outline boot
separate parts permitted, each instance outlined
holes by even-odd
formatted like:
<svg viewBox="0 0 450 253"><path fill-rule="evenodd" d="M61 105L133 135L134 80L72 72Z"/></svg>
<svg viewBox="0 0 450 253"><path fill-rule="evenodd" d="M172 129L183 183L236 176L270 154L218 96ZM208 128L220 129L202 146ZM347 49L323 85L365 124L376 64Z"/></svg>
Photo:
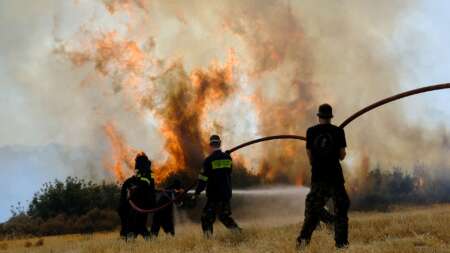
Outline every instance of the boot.
<svg viewBox="0 0 450 253"><path fill-rule="evenodd" d="M210 231L206 230L205 232L204 230L204 238L207 239L211 239L212 235L213 235L212 231Z"/></svg>
<svg viewBox="0 0 450 253"><path fill-rule="evenodd" d="M347 242L343 243L336 243L335 245L337 249L344 249L348 248L349 244L350 243Z"/></svg>
<svg viewBox="0 0 450 253"><path fill-rule="evenodd" d="M236 228L231 228L230 231L234 234L241 234L242 233L242 229L239 227L234 227Z"/></svg>
<svg viewBox="0 0 450 253"><path fill-rule="evenodd" d="M297 241L296 245L296 249L299 251L305 250L306 248L309 244L309 240L298 238Z"/></svg>

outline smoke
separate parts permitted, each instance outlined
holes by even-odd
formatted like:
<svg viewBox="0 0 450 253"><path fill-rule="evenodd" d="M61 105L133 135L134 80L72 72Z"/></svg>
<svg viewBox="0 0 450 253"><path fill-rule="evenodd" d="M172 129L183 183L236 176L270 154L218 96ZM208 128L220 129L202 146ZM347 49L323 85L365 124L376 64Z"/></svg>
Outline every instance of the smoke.
<svg viewBox="0 0 450 253"><path fill-rule="evenodd" d="M258 137L271 134L305 134L306 128L315 123L315 112L319 103L328 102L334 106L335 122L339 123L347 116L370 102L401 91L403 57L396 49L392 38L401 27L402 21L415 7L415 1L379 1L375 4L369 1L235 1L225 2L193 1L185 2L128 0L66 2L48 1L37 5L27 3L28 10L47 14L22 32L11 15L3 15L4 24L15 24L8 47L17 47L24 51L18 59L8 54L10 77L22 83L10 91L11 96L24 96L24 105L15 101L8 104L23 122L13 121L7 131L1 132L7 143L33 144L54 142L77 147L88 147L102 157L98 165L112 171L116 179L121 180L132 172L134 152L145 151L154 162L159 183L169 175L183 171L192 176L196 174L206 153L208 135L215 133L221 134L225 148ZM396 165L409 168L420 160L431 167L449 165L448 146L441 139L449 134L445 128L435 131L414 124L404 115L410 111L404 101L385 107L362 118L346 128L350 159L344 164L349 174L363 177L367 173L359 170L361 166L367 169L379 163L384 167ZM276 141L248 148L234 155L244 166L274 182L308 183L309 167L304 154L304 143L292 141ZM24 2L10 5L11 14L23 11ZM10 112L1 112L1 118L11 118ZM24 125L34 125L31 132ZM21 136L19 141L8 136Z"/></svg>

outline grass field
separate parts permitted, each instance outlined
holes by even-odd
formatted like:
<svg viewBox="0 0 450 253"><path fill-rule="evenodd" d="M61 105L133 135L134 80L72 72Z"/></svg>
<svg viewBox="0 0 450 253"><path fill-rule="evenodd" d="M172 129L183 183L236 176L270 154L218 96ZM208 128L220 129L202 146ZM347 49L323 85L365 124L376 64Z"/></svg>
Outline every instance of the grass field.
<svg viewBox="0 0 450 253"><path fill-rule="evenodd" d="M124 243L118 239L118 232L98 233L91 235L72 235L4 241L0 242L0 252L89 252L96 253L119 252L257 252L296 252L294 248L296 238L300 225L301 215L297 217L285 217L278 220L272 218L255 222L242 224L244 231L241 236L232 235L219 224L215 226L216 232L212 240L204 240L198 224L182 224L177 227L177 237L171 238L163 235L157 239L149 242L139 239L132 243ZM438 205L429 207L416 207L400 208L388 213L350 213L350 247L341 252L450 252L450 205ZM312 243L304 252L329 252L335 250L332 235L325 227L321 227L313 236Z"/></svg>

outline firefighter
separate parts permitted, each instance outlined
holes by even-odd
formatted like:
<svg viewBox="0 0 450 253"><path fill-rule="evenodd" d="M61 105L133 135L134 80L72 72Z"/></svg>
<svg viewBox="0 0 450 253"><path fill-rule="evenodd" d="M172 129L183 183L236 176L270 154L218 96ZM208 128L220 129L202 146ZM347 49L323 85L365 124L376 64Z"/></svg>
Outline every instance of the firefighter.
<svg viewBox="0 0 450 253"><path fill-rule="evenodd" d="M210 138L210 142L211 154L205 159L200 173L198 179L198 184L194 196L194 200L198 198L199 194L206 188L206 193L207 201L202 213L201 219L202 229L206 238L210 238L213 233L213 223L215 222L216 216L227 228L236 233L240 233L241 229L236 223L231 216L230 200L232 196L231 176L232 170L232 159L229 153L221 151L221 138L217 135L212 135Z"/></svg>
<svg viewBox="0 0 450 253"><path fill-rule="evenodd" d="M127 179L123 184L121 190L120 201L118 211L121 221L121 226L120 235L124 240L135 239L138 235L142 235L145 240L150 239L150 234L147 228L147 213L142 213L135 210L130 206L129 201L130 200L139 207L148 209L154 207L155 203L155 185L151 169L151 162L148 158L145 153L139 153L135 159L135 175Z"/></svg>
<svg viewBox="0 0 450 253"><path fill-rule="evenodd" d="M319 120L319 124L308 129L306 136L306 144L307 154L312 168L311 189L306 198L304 223L297 241L297 246L300 250L309 244L313 232L316 228L323 213L326 202L331 198L334 205L334 228L335 244L337 248L342 248L348 246L348 210L350 205L350 201L344 185L344 179L342 169L339 161L344 159L346 155L346 142L344 130L331 124L332 112L332 107L328 104L321 104L317 115Z"/></svg>
<svg viewBox="0 0 450 253"><path fill-rule="evenodd" d="M151 232L152 236L157 237L161 228L162 228L165 233L173 236L175 235L174 212L174 208L173 204L180 205L183 203L181 201L173 203L171 203L175 198L177 194L182 194L183 190L181 186L181 182L179 180L175 180L174 182L165 189L157 192L156 197L156 202L158 207L166 205L168 206L164 208L155 212L153 216L153 220L151 228Z"/></svg>

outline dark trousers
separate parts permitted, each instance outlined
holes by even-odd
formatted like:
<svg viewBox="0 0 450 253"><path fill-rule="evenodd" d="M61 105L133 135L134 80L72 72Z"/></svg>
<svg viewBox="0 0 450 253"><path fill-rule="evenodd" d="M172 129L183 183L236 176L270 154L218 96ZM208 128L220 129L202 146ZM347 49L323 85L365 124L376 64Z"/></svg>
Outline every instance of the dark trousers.
<svg viewBox="0 0 450 253"><path fill-rule="evenodd" d="M205 234L207 233L212 234L213 232L213 225L217 216L219 220L223 223L226 228L231 229L239 229L237 224L231 216L232 212L231 213L230 201L214 201L208 199L206 204L203 210L202 217L201 216L202 229Z"/></svg>
<svg viewBox="0 0 450 253"><path fill-rule="evenodd" d="M124 207L119 210L119 214L121 221L121 226L120 235L125 238L131 237L135 239L138 235L142 235L144 238L148 238L150 234L146 226L147 222L147 218L148 214L144 213L140 213L133 210L129 207Z"/></svg>
<svg viewBox="0 0 450 253"><path fill-rule="evenodd" d="M334 203L335 214L334 218L335 240L337 246L344 246L348 244L348 212L350 204L349 198L345 189L344 184L313 183L310 191L306 198L305 214L303 226L299 236L297 240L305 240L309 242L314 231L318 225L323 213L324 207L327 201L331 198Z"/></svg>
<svg viewBox="0 0 450 253"><path fill-rule="evenodd" d="M319 220L324 223L328 225L330 225L334 224L335 220L335 216L326 209L324 208L322 208L319 214Z"/></svg>
<svg viewBox="0 0 450 253"><path fill-rule="evenodd" d="M173 206L171 205L159 211L154 214L151 229L151 234L155 236L158 236L160 229L161 227L165 233L170 234L173 236L175 235L174 219L173 212Z"/></svg>

